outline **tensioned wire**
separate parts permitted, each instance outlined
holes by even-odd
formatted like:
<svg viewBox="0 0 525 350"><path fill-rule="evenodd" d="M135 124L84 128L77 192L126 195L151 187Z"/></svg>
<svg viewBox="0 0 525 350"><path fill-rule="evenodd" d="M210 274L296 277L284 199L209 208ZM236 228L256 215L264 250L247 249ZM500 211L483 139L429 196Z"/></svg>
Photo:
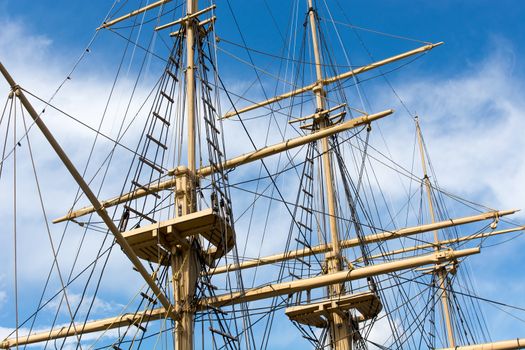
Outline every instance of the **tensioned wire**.
<svg viewBox="0 0 525 350"><path fill-rule="evenodd" d="M397 94L396 94L397 95ZM402 102L403 103L403 102ZM404 104L403 105L404 105Z"/></svg>
<svg viewBox="0 0 525 350"><path fill-rule="evenodd" d="M63 114L71 118L79 123L113 142L117 142L108 136L93 128L70 115L54 106L50 102L46 102L44 99L40 98L25 89L24 91L29 94L50 106L59 111ZM394 68L391 70L383 72L382 74L359 80L358 85L366 81L371 80L380 76L384 76L389 73L393 72L402 68L408 65L421 57L425 54L422 54L407 62L406 63ZM149 53L153 56L161 60L165 61L165 59L146 48L138 44L135 45L139 48ZM251 103L255 103L257 102L249 99L240 94L237 94L229 90L228 93L238 98L246 101ZM270 107L264 106L271 111L269 112L279 113L280 108ZM130 39L126 38L121 34L115 31L114 33L119 36L126 40L131 42ZM11 154L12 150L6 156L2 157L2 163ZM342 87L353 86L357 84L351 83L353 84L343 84ZM124 145L119 143L119 145L127 149L128 151L133 152L132 150L128 148ZM245 122L247 120L258 118L259 117L251 117L247 118L244 118ZM224 88L220 86L214 86L219 89L224 90ZM28 129L30 130L32 128L34 121ZM223 49L219 48L220 51L226 51ZM289 114L282 114L288 116L288 115ZM253 66L258 69L257 66ZM327 91L331 91L329 88ZM111 27L109 30L111 31ZM310 100L313 98L309 98Z"/></svg>
<svg viewBox="0 0 525 350"><path fill-rule="evenodd" d="M66 291L65 287L63 275L59 267L57 257L58 259L58 253L53 242L47 218L47 216L41 190L34 159L30 139L27 137L27 143L34 177L41 209L46 228L46 232L50 243L53 257L53 266L56 265L57 272L62 289ZM68 298L66 293L64 293L64 297L69 315L73 320L74 316L72 309L71 303ZM27 126L23 106L20 105L21 115L25 132L27 133ZM80 338L76 326L74 326L75 335L80 342ZM35 317L30 329L32 329L35 321L36 321L36 317ZM16 259L16 249L15 252L15 269L17 264ZM16 132L16 122L14 126L15 134ZM18 314L17 316L17 331L18 329ZM16 196L16 185L15 188L15 198ZM14 116L16 118L16 112ZM16 157L16 150L15 155Z"/></svg>
<svg viewBox="0 0 525 350"><path fill-rule="evenodd" d="M464 333L467 334L467 327L472 337L472 342L480 339L483 341L487 341L487 336L489 332L481 307L478 301L471 299L470 298L471 308L466 308L469 315L469 322L474 322L471 320L475 319L479 329L480 338L475 339L472 331L470 328L468 323L461 322L461 325L464 326ZM442 219L449 216L448 212L443 196L442 192L438 192L433 198L437 210L438 218ZM426 154L426 158L436 187L439 187L433 165L428 154L428 150L421 134L423 150ZM473 286L473 280L467 263L466 268L461 268L461 274L465 276L467 286ZM448 238L452 237L456 239L459 235L458 230L455 226L446 230L444 230L445 234L446 239L448 231L454 234L448 234ZM452 297L456 303L456 307L458 314L465 312L460 309L460 304L457 303L457 299L453 294ZM479 246L483 244L484 240L481 240ZM475 308L479 312L473 312Z"/></svg>
<svg viewBox="0 0 525 350"><path fill-rule="evenodd" d="M18 280L18 251L17 228L17 159L16 154L17 156L16 123L17 119L16 110L16 105L13 100L14 107L13 124L13 146L14 150L13 155L13 219L13 249L14 269L13 273L14 283L15 314L16 337L18 340L19 333L18 329L19 317L19 303ZM17 347L18 350L18 344Z"/></svg>
<svg viewBox="0 0 525 350"><path fill-rule="evenodd" d="M100 130L108 110L109 104L115 88L124 60L126 56L129 45L126 45L126 50L124 50L118 70L110 93L98 128ZM109 259L110 254L108 254L103 264L102 270L99 276L95 292L94 294L84 321L84 325L86 323L95 300L96 296L105 267ZM90 152L87 162L83 172L83 177L86 173L98 139L98 134L96 134ZM73 265L71 269L70 277L75 267L84 241L84 238L87 230L84 230L83 238L77 251ZM102 179L101 184L97 193L97 197L100 193L112 158L113 152L111 152L107 166ZM89 285L89 282L94 273L97 264L95 263L82 292L82 299L85 294ZM106 236L103 241L99 249L102 250L105 242L108 236ZM56 322L60 308L59 305L53 324ZM79 198L80 188L78 188L76 198ZM66 224L63 235L64 235L69 224ZM77 308L77 313L80 308L81 303L80 302ZM121 125L121 130L125 121L125 117ZM71 321L71 324L74 324L74 316ZM80 346L80 340L76 346ZM133 31L131 31L130 36L132 35ZM134 19L136 22L137 18Z"/></svg>
<svg viewBox="0 0 525 350"><path fill-rule="evenodd" d="M289 170L300 165L304 164L304 160L303 162L290 166L285 168L271 175L276 179L280 175ZM288 201L284 201L277 197L271 197L265 194L266 190L263 190L263 192L258 193L258 196L278 201L282 201L287 204L293 205L294 203ZM239 185L253 180L247 180L239 183L231 184L230 185L232 188L240 190L251 193L254 193L254 191L240 187ZM368 224L360 223L366 226L375 230L382 230L382 226L376 226L372 224ZM352 134L351 136L345 139L338 141L338 144L342 144L346 142L357 134ZM349 222L353 222L352 220L340 216L336 216L338 220L345 220ZM420 240L412 237L412 239L417 241L421 243L431 243L430 241ZM317 158L323 154L321 153L315 156ZM319 212L317 213L323 213L315 209L312 210ZM266 187L267 190L271 184ZM335 145L328 150L330 151ZM365 131L365 128L360 129ZM296 153L299 154L299 152Z"/></svg>
<svg viewBox="0 0 525 350"><path fill-rule="evenodd" d="M244 38L241 30L240 29L230 4L228 0L229 9L232 14L237 28L242 40L246 46ZM241 118L239 118L244 129L247 134L250 141L255 148L256 148L252 138L249 134L244 123ZM270 176L270 178L279 196L284 199L279 189L276 184L274 179ZM260 78L256 70L255 69L255 73L266 98L267 97L264 91L264 87ZM261 163L268 175L271 175L264 161L261 159ZM292 220L294 220L292 213L287 205L285 205L287 212L292 216ZM250 52L247 52L249 58L253 66L253 60L252 60ZM231 98L228 93L227 95L230 100L230 103L235 107ZM219 81L223 84L221 80L219 77ZM270 318L273 319L273 317ZM263 341L264 343L264 338Z"/></svg>
<svg viewBox="0 0 525 350"><path fill-rule="evenodd" d="M388 80L384 74L382 72L380 68L379 70L381 74L387 82L387 84L388 84L407 111L410 115L410 113L406 107L405 103L401 99L397 92L394 90L392 85ZM362 45L365 49L369 55L372 60L374 59L371 56L370 52L366 46L365 46L363 41L360 36L356 33L355 33ZM330 14L330 18L335 28L335 24L331 15ZM411 192L405 189L406 192L410 199L409 193ZM393 222L393 218L391 214L390 213L391 218L391 222ZM422 55L418 56L414 59L414 60L420 57L422 57ZM376 183L380 186L378 182L376 177ZM415 153L413 151L413 160L414 158ZM382 136L381 130L380 127L379 130ZM404 183L402 183L402 186L405 187ZM408 210L411 206L407 206ZM387 147L387 151L389 151L388 146ZM374 177L376 176L374 172ZM408 215L408 211L407 210L407 215ZM340 41L340 37L338 37L339 39ZM413 60L409 62L409 63L413 61ZM412 182L410 182L411 186ZM340 6L339 2L338 5ZM415 148L415 143L414 146Z"/></svg>

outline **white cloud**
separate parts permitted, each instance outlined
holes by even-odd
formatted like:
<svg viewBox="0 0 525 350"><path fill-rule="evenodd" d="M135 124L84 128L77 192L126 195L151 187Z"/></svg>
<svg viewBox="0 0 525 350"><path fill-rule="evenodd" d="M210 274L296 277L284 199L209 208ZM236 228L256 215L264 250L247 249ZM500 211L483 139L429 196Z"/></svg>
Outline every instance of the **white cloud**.
<svg viewBox="0 0 525 350"><path fill-rule="evenodd" d="M50 38L33 34L29 25L1 14L0 19L0 43L1 61L20 85L35 94L48 98L68 72L74 62L70 55L56 55L57 48ZM17 188L18 209L17 214L18 272L20 285L36 287L35 293L40 293L53 261L50 243L44 222L29 156L27 140L22 140L18 151ZM30 131L31 143L48 220L65 214L73 201L76 185L38 130L34 128ZM101 72L90 71L81 66L66 84L54 102L64 110L96 129L99 122L113 77ZM71 158L79 170L83 169L86 160L86 156L95 134L91 131L72 122L48 107L44 116L45 122ZM58 257L63 278L66 279L76 258L76 251L82 241L83 248L76 265L76 274L96 258L96 253L105 235L95 232L88 232L82 240L83 228L73 225L68 231ZM120 293L130 298L140 286L141 279L117 247L112 254L106 272L111 276L111 283L106 283L101 293ZM1 226L0 246L13 246L12 208L11 201L0 201L0 218ZM118 102L110 107L108 115L102 129L106 134L116 135L115 116L122 116L124 98L116 93ZM115 188L121 188L122 177L113 175L122 173L122 167L117 166L107 177L102 196L115 196ZM6 161L0 188L5 198L11 198L13 192L12 179L12 157ZM110 143L100 138L88 174L92 174L106 156ZM4 266L8 281L12 279L14 255L11 249L0 256L0 265ZM57 250L64 225L49 225L54 245ZM110 305L96 298L95 308L100 312L109 311ZM0 83L0 96L6 96L9 90L2 76ZM120 89L129 91L130 80L122 79ZM117 157L115 163L129 159L129 154L124 152L122 160ZM34 102L36 111L42 110L42 103ZM18 118L18 135L22 135L22 124ZM53 281L59 281L56 269L52 273ZM144 90L138 89L137 95L143 96ZM52 285L48 290L58 289L59 285ZM87 202L84 197L78 206ZM0 294L0 306L4 294ZM34 297L27 302L36 302ZM93 190L99 185L95 182ZM123 285L130 287L122 290Z"/></svg>
<svg viewBox="0 0 525 350"><path fill-rule="evenodd" d="M94 297L91 295L85 295L83 299L81 294L69 292L71 293L67 293L67 299L73 312L78 308L77 318L82 319L87 313L89 311L91 315L117 315L124 307L124 305L117 302L104 300L98 296ZM60 308L60 313L64 315L69 315L69 311L66 302L66 298L62 299L62 294L46 305L45 309L55 312Z"/></svg>
<svg viewBox="0 0 525 350"><path fill-rule="evenodd" d="M379 316L378 320L374 323L370 331L368 339L372 342L386 347L390 347L393 343L392 334L393 334L392 327L395 327L396 334L403 334L403 330L401 324L396 320L392 320L391 324L386 317L384 317L383 311ZM370 349L377 349L379 348L371 343L368 343Z"/></svg>
<svg viewBox="0 0 525 350"><path fill-rule="evenodd" d="M5 282L5 278L6 278L4 273L0 273L0 311L6 302L8 298L7 292L5 290L6 283Z"/></svg>
<svg viewBox="0 0 525 350"><path fill-rule="evenodd" d="M4 291L0 291L0 309L1 309L3 305L4 305L7 300L7 293Z"/></svg>
<svg viewBox="0 0 525 350"><path fill-rule="evenodd" d="M441 186L453 193L491 207L502 208L525 208L525 184L522 180L525 175L525 140L519 131L525 129L525 101L523 97L525 87L520 77L516 76L516 70L510 57L514 56L514 48L504 40L496 40L490 56L456 77L433 75L419 75L415 78L395 84L397 91L411 110L418 113L428 149ZM409 119L402 115L387 120L383 123L389 128L386 134L387 141L395 159L403 164L407 151L407 140L413 140L414 125L401 119Z"/></svg>

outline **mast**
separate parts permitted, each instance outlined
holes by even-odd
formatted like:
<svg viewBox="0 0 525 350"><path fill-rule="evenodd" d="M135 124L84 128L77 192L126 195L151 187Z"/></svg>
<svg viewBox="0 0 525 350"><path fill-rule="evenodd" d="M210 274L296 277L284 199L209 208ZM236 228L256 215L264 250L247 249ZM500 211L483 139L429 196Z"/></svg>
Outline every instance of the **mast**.
<svg viewBox="0 0 525 350"><path fill-rule="evenodd" d="M333 174L331 164L331 154L327 136L321 140L322 154L322 162L324 182L324 186L326 193L326 204L328 208L331 251L325 254L327 266L326 273L330 274L341 271L341 252L336 217L336 203L334 192ZM315 62L315 66L317 85L313 90L316 102L316 114L325 110L325 100L326 92L323 85L322 63L317 32L316 13L312 0L308 0L308 10L309 18ZM351 342L352 331L347 314L332 312L328 321L332 347L335 350L348 350L352 349L352 340ZM340 283L328 286L328 291L329 297L342 295L345 292L344 285ZM313 121L315 126L316 122L321 130L329 127L329 122L328 115Z"/></svg>
<svg viewBox="0 0 525 350"><path fill-rule="evenodd" d="M196 118L195 113L195 52L194 48L195 42L194 23L192 16L197 10L198 0L187 0L186 7L186 19L183 24L186 30L185 46L186 54L185 81L185 89L186 97L185 104L187 127L187 169L181 177L177 178L178 183L177 189L183 188L182 193L175 191L175 211L179 217L196 212L196 201L195 174L196 169L195 152L195 146L196 142L195 129ZM193 350L194 319L195 311L191 302L194 296L198 273L198 253L195 248L195 239L190 239L190 244L186 246L176 244L172 246L171 253L172 283L173 287L175 311L178 316L175 320L174 335L174 350Z"/></svg>
<svg viewBox="0 0 525 350"><path fill-rule="evenodd" d="M453 348L456 346L452 321L450 314L450 306L447 288L447 275L446 266L436 266L435 272L437 276L439 285L438 290L440 295L443 312L443 319L446 327L448 347ZM426 165L425 155L420 127L417 115L415 118L416 130L419 147L423 173L423 178L426 189L428 205L431 222L433 225L435 222L435 215L431 193L431 184L428 175ZM434 232L434 247L435 251L439 251L440 247L438 232L437 228Z"/></svg>
<svg viewBox="0 0 525 350"><path fill-rule="evenodd" d="M186 32L186 64L187 64L185 73L186 89L186 109L187 113L186 117L188 125L188 144L187 155L188 167L191 173L194 174L196 169L195 156L195 87L195 80L194 71L195 67L194 56L194 27L191 19L185 20ZM187 0L187 17L189 18L193 13L197 11L197 6L198 0Z"/></svg>

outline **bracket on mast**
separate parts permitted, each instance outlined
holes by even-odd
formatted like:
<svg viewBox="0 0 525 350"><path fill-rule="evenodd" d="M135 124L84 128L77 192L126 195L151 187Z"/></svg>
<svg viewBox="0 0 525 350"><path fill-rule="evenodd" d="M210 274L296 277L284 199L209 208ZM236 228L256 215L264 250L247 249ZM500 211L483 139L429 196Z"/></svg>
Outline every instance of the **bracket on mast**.
<svg viewBox="0 0 525 350"><path fill-rule="evenodd" d="M210 11L216 8L216 7L215 3L213 5L204 9L191 14L186 15L186 16L172 22L156 27L154 30L157 31L171 27L179 24L184 23L199 16L200 15Z"/></svg>
<svg viewBox="0 0 525 350"><path fill-rule="evenodd" d="M198 25L201 30L205 30L205 31L209 30L210 26L207 30L202 27L210 23L214 23L216 19L216 16L213 16L205 20L199 22ZM183 31L181 28L180 30L173 32L169 33L170 37L172 37L180 35L184 32Z"/></svg>
<svg viewBox="0 0 525 350"><path fill-rule="evenodd" d="M346 107L347 105L348 104L344 103L334 107L317 112L303 117L292 119L287 123L291 124L299 122L303 122L311 119L314 120L314 121L327 116L328 114L332 112ZM347 114L346 113L346 111L342 110L344 111L338 113L337 115ZM312 124L308 124L306 125L302 125L301 128L305 127L305 126L310 125ZM330 117L334 119L335 116Z"/></svg>
<svg viewBox="0 0 525 350"><path fill-rule="evenodd" d="M330 116L325 113L324 113L324 117L328 119L327 120L329 125L334 125L339 123L343 120L346 115L346 111L343 111L331 116ZM306 124L300 126L301 129L306 130L316 130L318 127L319 122L318 118L314 118L314 122ZM319 119L323 118L323 117L319 117Z"/></svg>

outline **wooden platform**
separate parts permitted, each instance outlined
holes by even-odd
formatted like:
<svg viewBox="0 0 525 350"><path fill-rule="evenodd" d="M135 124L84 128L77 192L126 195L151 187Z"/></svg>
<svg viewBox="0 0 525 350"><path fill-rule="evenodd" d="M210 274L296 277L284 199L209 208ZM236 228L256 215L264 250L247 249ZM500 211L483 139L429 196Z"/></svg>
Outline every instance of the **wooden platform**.
<svg viewBox="0 0 525 350"><path fill-rule="evenodd" d="M328 326L327 317L334 312L339 313L348 311L355 308L361 314L357 321L362 321L370 319L378 315L382 308L382 305L378 297L373 292L363 292L330 299L325 299L321 301L305 305L290 307L285 310L286 315L293 321L303 324L321 328Z"/></svg>
<svg viewBox="0 0 525 350"><path fill-rule="evenodd" d="M210 255L214 258L218 258L232 249L235 242L235 237L231 225L224 220L210 208L194 213L131 230L123 233L124 238L127 240L139 258L158 263L163 250L159 245L168 251L174 244L179 244L183 245L187 244L187 237L199 235L214 246L204 253Z"/></svg>

